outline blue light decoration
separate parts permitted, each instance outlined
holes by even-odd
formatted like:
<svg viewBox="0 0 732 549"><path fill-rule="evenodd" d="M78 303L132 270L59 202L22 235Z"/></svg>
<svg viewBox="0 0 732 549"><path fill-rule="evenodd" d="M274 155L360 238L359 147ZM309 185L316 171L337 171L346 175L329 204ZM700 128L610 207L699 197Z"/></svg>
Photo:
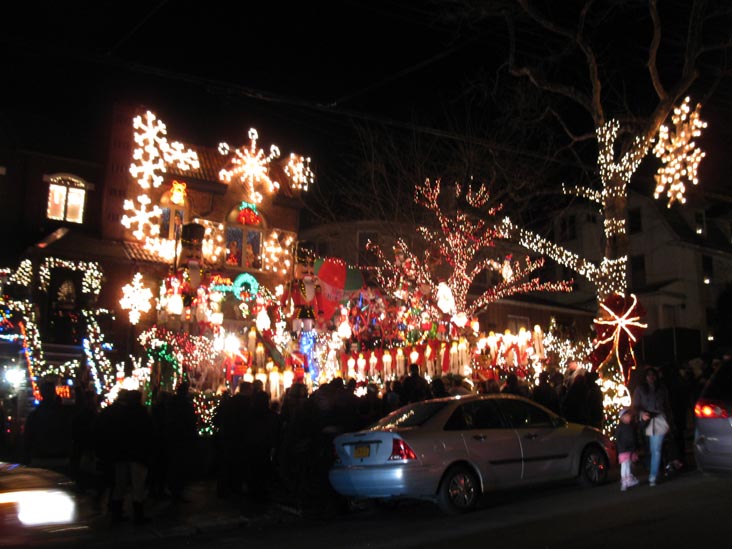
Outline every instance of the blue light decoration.
<svg viewBox="0 0 732 549"><path fill-rule="evenodd" d="M319 374L319 365L317 362L314 351L316 339L316 334L314 330L302 331L300 335L299 348L300 346L300 352L306 356L309 369L309 373L313 381L317 381Z"/></svg>

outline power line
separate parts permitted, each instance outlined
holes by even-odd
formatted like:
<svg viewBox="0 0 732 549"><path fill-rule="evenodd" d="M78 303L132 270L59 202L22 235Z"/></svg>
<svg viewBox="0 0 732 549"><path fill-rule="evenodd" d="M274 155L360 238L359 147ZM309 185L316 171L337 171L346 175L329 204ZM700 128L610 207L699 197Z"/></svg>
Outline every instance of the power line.
<svg viewBox="0 0 732 549"><path fill-rule="evenodd" d="M229 95L236 95L263 102L298 107L331 115L380 124L384 126L406 130L460 142L478 145L497 151L506 152L563 166L584 167L580 163L556 158L508 145L486 138L467 136L463 134L394 119L369 113L335 107L331 104L325 104L290 96L275 93L226 81L193 75L188 73L125 61L111 56L97 56L81 51L55 49L42 53L48 56L67 59L75 63L82 62L108 67L112 67L172 81L181 82L200 87L209 93L215 91ZM26 46L26 55L43 55L31 50L30 46Z"/></svg>

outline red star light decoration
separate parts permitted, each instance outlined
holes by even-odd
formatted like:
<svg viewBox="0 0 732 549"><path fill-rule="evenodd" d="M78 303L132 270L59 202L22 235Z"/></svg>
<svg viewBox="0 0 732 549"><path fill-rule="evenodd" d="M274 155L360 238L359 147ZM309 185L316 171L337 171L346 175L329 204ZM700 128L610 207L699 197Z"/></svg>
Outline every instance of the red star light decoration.
<svg viewBox="0 0 732 549"><path fill-rule="evenodd" d="M594 320L597 336L594 349L590 358L596 370L600 368L615 358L622 369L623 379L627 381L629 372L637 364L632 347L647 326L640 318L646 313L639 304L635 295L625 296L618 294L612 294L599 305L604 313L602 317Z"/></svg>

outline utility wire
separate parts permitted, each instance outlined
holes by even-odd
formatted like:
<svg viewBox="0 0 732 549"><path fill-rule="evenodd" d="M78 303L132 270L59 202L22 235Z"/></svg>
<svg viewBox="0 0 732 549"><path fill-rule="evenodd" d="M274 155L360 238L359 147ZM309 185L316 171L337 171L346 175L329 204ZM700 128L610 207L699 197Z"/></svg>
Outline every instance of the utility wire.
<svg viewBox="0 0 732 549"><path fill-rule="evenodd" d="M106 55L92 55L81 51L61 50L57 48L42 54L71 60L75 63L82 62L120 69L178 82L184 82L201 88L209 92L213 91L227 95L236 95L267 103L289 105L332 115L381 124L389 127L402 129L455 141L480 145L492 149L565 166L584 167L578 162L559 159L512 146L506 145L490 139L468 136L458 133L398 120L391 118L353 110L337 108L331 104L325 104L290 96L278 94L226 81L203 77L153 66L130 62ZM39 55L40 53L30 49L25 53Z"/></svg>

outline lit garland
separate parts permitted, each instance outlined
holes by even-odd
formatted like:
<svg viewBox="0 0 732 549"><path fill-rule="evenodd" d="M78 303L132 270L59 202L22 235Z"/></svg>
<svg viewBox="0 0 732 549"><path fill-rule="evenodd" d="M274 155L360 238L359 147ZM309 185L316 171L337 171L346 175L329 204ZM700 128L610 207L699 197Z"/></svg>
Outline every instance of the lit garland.
<svg viewBox="0 0 732 549"><path fill-rule="evenodd" d="M430 264L445 262L452 270L446 282L454 300L456 317L470 318L488 305L508 296L532 291L571 291L571 282L542 282L537 278L529 279L531 274L543 265L543 259L532 260L527 258L524 264L516 261L506 267L506 260L490 258L474 259L478 253L495 245L494 240L502 236L501 230L491 225L483 218L476 220L461 210L457 210L453 216L444 215L439 205L440 182L427 179L424 184L415 186L414 201L425 207L436 216L440 230L432 231L423 226L418 227L418 231L429 245L424 260L420 261L409 249L403 240L399 240L397 254L401 253L405 258L395 257L394 261L388 260L377 244L368 243L367 247L375 252L383 267L377 269L377 280L394 295L403 299L401 281L412 279L415 289L425 285L429 290L429 299L436 299L439 283L431 273ZM494 287L484 292L468 305L467 300L469 287L477 275L487 270L511 274ZM469 186L464 194L467 204L476 209L484 209L489 199L489 193L483 184L474 192ZM486 209L486 218L493 218L501 210L501 206ZM463 187L458 184L455 189L456 198L463 196Z"/></svg>
<svg viewBox="0 0 732 549"><path fill-rule="evenodd" d="M24 259L20 264L17 270L8 277L8 283L19 284L17 285L28 287L32 284L33 272L33 266L32 261L28 259Z"/></svg>
<svg viewBox="0 0 732 549"><path fill-rule="evenodd" d="M87 261L72 261L51 257L46 257L43 261L39 269L39 289L45 292L48 291L51 277L51 273L53 269L65 269L73 271L79 271L83 272L81 292L98 296L101 290L103 279L103 275L100 266L97 262Z"/></svg>
<svg viewBox="0 0 732 549"><path fill-rule="evenodd" d="M570 360L577 362L577 364L588 371L592 369L592 364L589 359L589 357L593 349L593 342L588 338L582 340L574 338L566 338L559 335L556 319L552 316L548 331L543 338L543 344L547 356L551 356L558 367L560 371L564 372L566 366Z"/></svg>
<svg viewBox="0 0 732 549"><path fill-rule="evenodd" d="M705 155L692 140L701 135L701 130L707 127L707 123L698 118L702 104L698 104L692 113L689 106L690 97L686 97L681 106L674 109L672 121L676 129L672 135L667 126L661 124L658 140L653 150L656 157L660 159L662 163L655 177L656 185L653 196L657 198L665 192L668 198L668 208L675 201L686 203L684 180L688 180L694 185L698 185L698 166Z"/></svg>
<svg viewBox="0 0 732 549"><path fill-rule="evenodd" d="M290 271L292 267L292 250L296 236L294 233L272 230L264 242L263 249L263 270L274 272L275 274L287 275Z"/></svg>
<svg viewBox="0 0 732 549"><path fill-rule="evenodd" d="M566 195L571 195L586 199L599 205L602 205L602 194L599 190L592 189L585 187L568 187L562 182L562 193Z"/></svg>
<svg viewBox="0 0 732 549"><path fill-rule="evenodd" d="M103 334L97 320L97 316L102 310L95 311L83 309L82 313L86 322L87 330L87 337L83 341L83 345L87 358L87 362L93 377L98 394L109 391L113 385L114 381L114 369L104 350L105 343Z"/></svg>
<svg viewBox="0 0 732 549"><path fill-rule="evenodd" d="M152 291L143 285L142 274L138 272L135 274L131 283L126 285L122 288L123 296L120 301L120 305L123 310L129 310L129 315L130 323L135 325L139 322L141 314L149 311L151 307L151 301L153 297Z"/></svg>
<svg viewBox="0 0 732 549"><path fill-rule="evenodd" d="M219 352L214 347L214 342L210 338L202 336L193 336L189 334L174 332L157 326L143 332L139 335L138 340L143 347L148 350L161 350L165 345L169 350L169 355L174 362L180 366L182 374L193 370L211 368Z"/></svg>
<svg viewBox="0 0 732 549"><path fill-rule="evenodd" d="M213 264L217 264L224 255L225 250L224 241L224 224L204 219L196 218L194 222L204 227L204 237L202 243L202 255L207 261Z"/></svg>

